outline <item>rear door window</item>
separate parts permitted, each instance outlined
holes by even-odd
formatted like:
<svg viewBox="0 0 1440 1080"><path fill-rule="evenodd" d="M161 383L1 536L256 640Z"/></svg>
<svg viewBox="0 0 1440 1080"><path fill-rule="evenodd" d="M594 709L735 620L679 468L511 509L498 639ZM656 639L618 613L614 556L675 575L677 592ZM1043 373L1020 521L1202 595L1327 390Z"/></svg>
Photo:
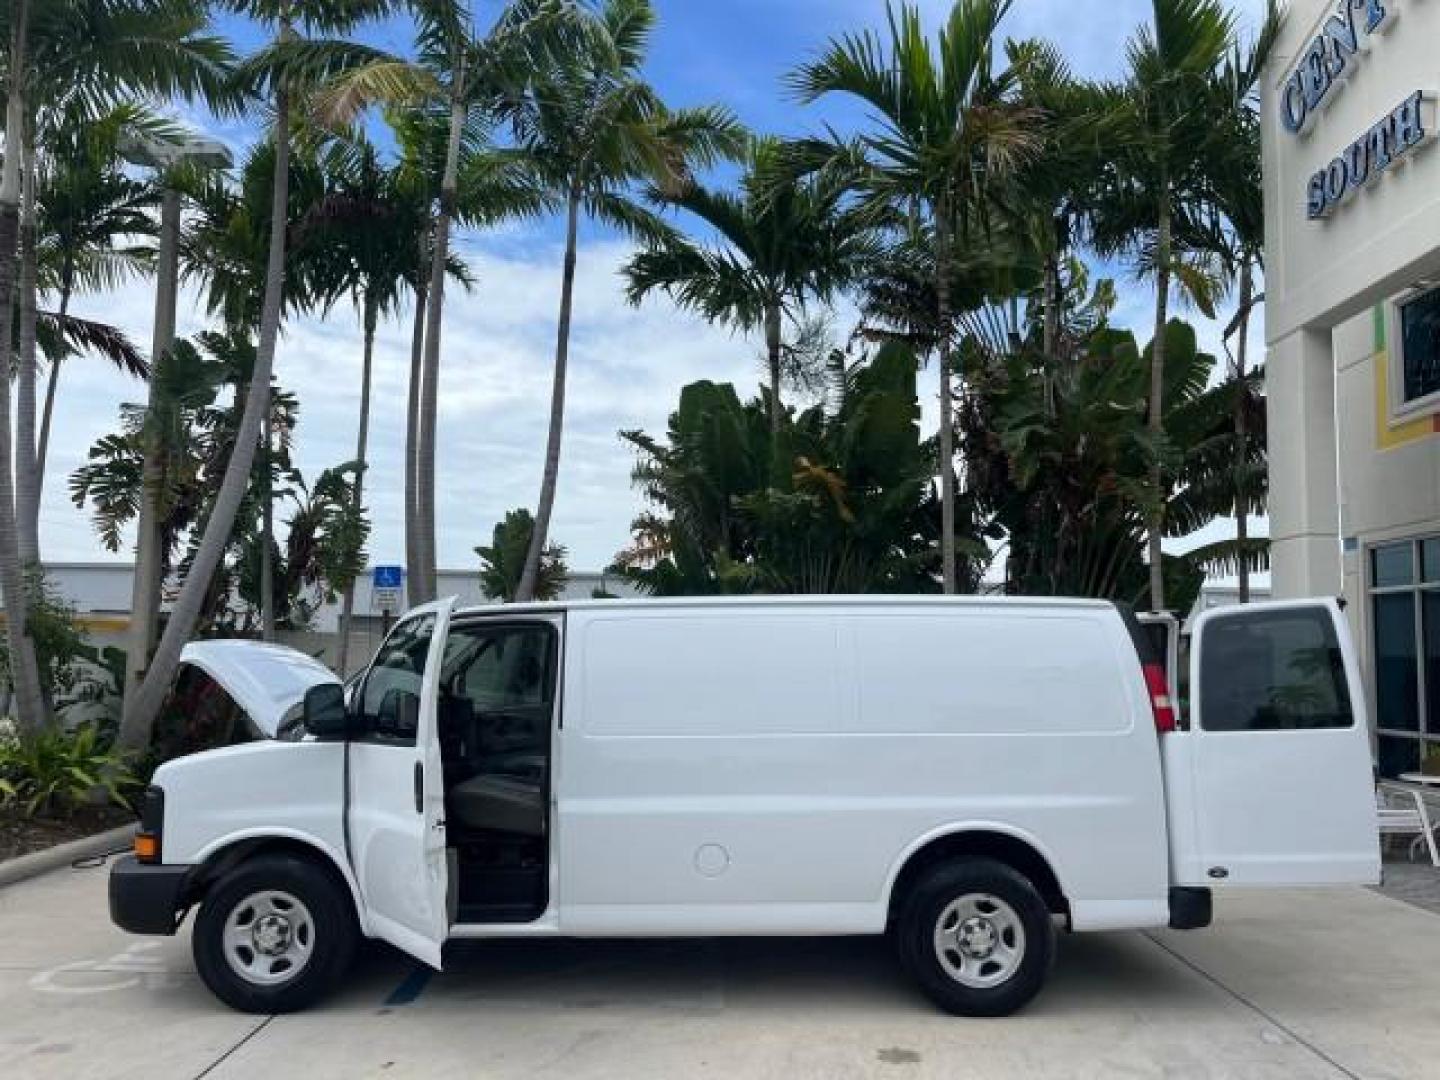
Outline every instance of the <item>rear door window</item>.
<svg viewBox="0 0 1440 1080"><path fill-rule="evenodd" d="M1354 720L1339 640L1329 610L1318 607L1259 611L1215 619L1202 626L1200 645L1200 723L1206 732L1283 731L1350 728Z"/></svg>

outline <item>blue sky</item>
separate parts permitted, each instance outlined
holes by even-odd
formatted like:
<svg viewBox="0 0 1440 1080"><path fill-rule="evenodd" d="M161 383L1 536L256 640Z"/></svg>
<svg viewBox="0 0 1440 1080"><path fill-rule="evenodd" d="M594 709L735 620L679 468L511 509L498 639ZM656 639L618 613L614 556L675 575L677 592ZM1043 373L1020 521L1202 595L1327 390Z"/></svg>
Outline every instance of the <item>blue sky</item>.
<svg viewBox="0 0 1440 1080"><path fill-rule="evenodd" d="M559 286L558 229L542 221L459 238L458 246L480 277L477 291L451 299L445 329L439 437L438 506L440 563L457 569L477 565L473 551L507 509L533 505L538 492ZM572 567L599 569L627 542L629 522L641 506L628 481L633 459L615 435L623 427L660 432L683 384L701 378L734 381L748 394L759 381L758 345L707 325L659 300L633 310L622 299L616 271L629 255L628 244L602 230L586 229L580 256L567 435L552 535L570 548ZM656 0L660 21L648 71L671 105L725 104L756 131L793 135L860 119L854 109L799 106L782 87L782 76L837 34L884 24L881 0ZM277 378L301 398L298 462L308 476L352 456L358 403L359 335L353 313L340 307L328 319L298 318L288 326L277 353ZM70 503L64 480L96 438L114 428L118 404L143 398L143 387L106 370L74 364L65 374L57 407L55 443L42 513L45 553L52 561L116 558L101 550L85 517ZM381 327L378 344L371 472L366 484L375 528L370 552L376 562L403 561L400 469L409 318ZM1060 45L1078 71L1096 78L1120 73L1125 39L1146 16L1149 0L1015 0L1005 32L1012 37L1047 36ZM151 283L135 282L110 295L85 298L75 306L80 313L117 322L140 342L150 341ZM256 139L258 123L186 116L241 150ZM1148 291L1123 280L1118 325L1144 327L1151 301ZM365 39L392 49L406 46L405 24L394 21L365 30ZM244 50L259 40L256 29L230 17L221 27ZM203 329L203 315L188 296L182 299L180 333ZM1236 11L1251 26L1263 0L1237 0ZM949 8L938 0L921 0L932 23ZM1218 349L1217 329L1203 326L1203 340ZM492 3L476 3L477 18L497 9Z"/></svg>

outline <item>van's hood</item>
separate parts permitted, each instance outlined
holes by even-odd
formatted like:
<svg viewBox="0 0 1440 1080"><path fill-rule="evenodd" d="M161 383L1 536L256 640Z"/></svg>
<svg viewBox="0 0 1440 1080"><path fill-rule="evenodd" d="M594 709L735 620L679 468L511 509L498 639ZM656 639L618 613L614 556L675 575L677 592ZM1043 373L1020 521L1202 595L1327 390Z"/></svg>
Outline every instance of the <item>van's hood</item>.
<svg viewBox="0 0 1440 1080"><path fill-rule="evenodd" d="M180 662L198 667L216 681L252 719L267 737L275 738L287 716L297 711L310 687L327 683L339 684L341 680L318 660L286 646L245 640L208 640L189 644L181 651Z"/></svg>

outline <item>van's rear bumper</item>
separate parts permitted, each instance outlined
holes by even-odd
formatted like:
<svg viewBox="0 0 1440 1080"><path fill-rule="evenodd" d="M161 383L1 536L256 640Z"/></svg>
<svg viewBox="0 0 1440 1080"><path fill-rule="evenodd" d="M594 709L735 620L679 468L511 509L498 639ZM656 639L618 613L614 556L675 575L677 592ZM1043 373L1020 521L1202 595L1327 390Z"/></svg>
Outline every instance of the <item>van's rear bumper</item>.
<svg viewBox="0 0 1440 1080"><path fill-rule="evenodd" d="M131 933L157 935L174 935L186 905L187 886L192 868L187 865L142 864L132 855L121 858L112 866L108 885L110 916L115 925Z"/></svg>
<svg viewBox="0 0 1440 1080"><path fill-rule="evenodd" d="M1211 924L1213 917L1213 898L1211 890L1206 887L1186 887L1174 886L1169 889L1169 928L1180 930L1204 928Z"/></svg>

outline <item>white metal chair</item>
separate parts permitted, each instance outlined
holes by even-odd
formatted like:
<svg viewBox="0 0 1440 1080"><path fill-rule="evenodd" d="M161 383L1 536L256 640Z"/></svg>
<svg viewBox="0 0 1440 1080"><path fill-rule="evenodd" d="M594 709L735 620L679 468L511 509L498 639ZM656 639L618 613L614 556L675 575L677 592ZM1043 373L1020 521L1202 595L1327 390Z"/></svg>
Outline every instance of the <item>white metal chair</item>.
<svg viewBox="0 0 1440 1080"><path fill-rule="evenodd" d="M1432 865L1440 869L1440 851L1437 847L1437 832L1440 828L1440 822L1426 800L1426 793L1419 788L1392 782L1381 782L1377 787L1377 810L1380 835L1405 835L1414 836L1411 847L1412 859L1417 847L1424 843Z"/></svg>

